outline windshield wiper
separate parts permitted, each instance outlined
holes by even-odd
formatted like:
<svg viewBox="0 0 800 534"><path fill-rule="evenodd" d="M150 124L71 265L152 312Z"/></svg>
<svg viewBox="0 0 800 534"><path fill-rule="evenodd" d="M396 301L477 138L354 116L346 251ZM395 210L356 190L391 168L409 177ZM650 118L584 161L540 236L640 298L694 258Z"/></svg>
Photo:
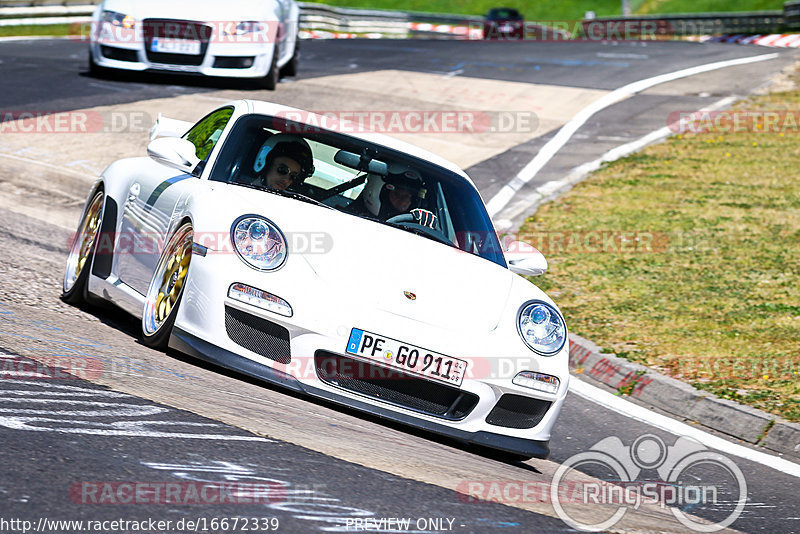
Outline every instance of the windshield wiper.
<svg viewBox="0 0 800 534"><path fill-rule="evenodd" d="M324 207L329 209L333 209L332 207L301 193L291 191L274 189L253 184L234 182L228 182L235 185L242 186L286 197Z"/></svg>
<svg viewBox="0 0 800 534"><path fill-rule="evenodd" d="M451 241L444 236L440 236L433 233L428 233L423 230L407 226L408 225L376 220L382 224L407 231L427 238L453 247L456 247Z"/></svg>
<svg viewBox="0 0 800 534"><path fill-rule="evenodd" d="M289 198L291 198L305 202L310 203L330 209L334 209L331 206L327 205L322 202L301 193L292 191L266 188L265 187L265 191Z"/></svg>

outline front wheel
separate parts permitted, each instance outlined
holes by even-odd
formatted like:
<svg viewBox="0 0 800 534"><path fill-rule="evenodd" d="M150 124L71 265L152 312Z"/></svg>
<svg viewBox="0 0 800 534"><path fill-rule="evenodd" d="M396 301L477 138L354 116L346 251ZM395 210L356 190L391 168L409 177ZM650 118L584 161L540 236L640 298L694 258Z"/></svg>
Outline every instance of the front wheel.
<svg viewBox="0 0 800 534"><path fill-rule="evenodd" d="M290 60L280 69L280 75L287 77L293 77L297 75L298 69L299 47L299 40L295 42L294 52Z"/></svg>
<svg viewBox="0 0 800 534"><path fill-rule="evenodd" d="M263 89L270 90L275 90L279 81L280 73L277 63L277 58L278 48L274 47L272 62L266 75L262 78L258 80L258 86Z"/></svg>
<svg viewBox="0 0 800 534"><path fill-rule="evenodd" d="M90 76L96 78L104 78L107 73L107 68L101 67L95 63L92 51L90 49L89 53L88 66Z"/></svg>
<svg viewBox="0 0 800 534"><path fill-rule="evenodd" d="M62 286L61 300L72 305L80 305L86 302L85 294L87 282L97 239L101 225L104 202L104 195L102 190L96 192L84 214L71 244Z"/></svg>
<svg viewBox="0 0 800 534"><path fill-rule="evenodd" d="M178 228L168 241L154 272L145 300L142 323L143 337L144 344L152 348L163 349L167 347L178 310L187 276L192 253L193 233L191 223L187 222Z"/></svg>

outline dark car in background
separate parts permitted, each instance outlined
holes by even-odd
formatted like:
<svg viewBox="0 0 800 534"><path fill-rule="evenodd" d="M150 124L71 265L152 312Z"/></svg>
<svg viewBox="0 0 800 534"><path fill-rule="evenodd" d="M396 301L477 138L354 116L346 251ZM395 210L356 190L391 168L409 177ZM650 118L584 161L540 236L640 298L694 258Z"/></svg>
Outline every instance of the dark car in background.
<svg viewBox="0 0 800 534"><path fill-rule="evenodd" d="M484 39L524 39L524 17L519 11L513 8L500 7L490 9L485 17L483 27L483 35Z"/></svg>

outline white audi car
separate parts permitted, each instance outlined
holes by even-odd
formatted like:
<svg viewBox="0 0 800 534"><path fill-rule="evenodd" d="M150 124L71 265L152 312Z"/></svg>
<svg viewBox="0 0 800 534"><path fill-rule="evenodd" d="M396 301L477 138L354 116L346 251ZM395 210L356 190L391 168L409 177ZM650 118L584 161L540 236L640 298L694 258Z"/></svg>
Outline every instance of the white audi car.
<svg viewBox="0 0 800 534"><path fill-rule="evenodd" d="M175 349L261 379L518 458L547 457L551 432L568 389L568 333L562 313L546 294L521 275L541 275L548 266L543 256L528 244L500 242L480 196L470 178L455 165L417 147L374 133L346 133L353 125L266 102L238 101L218 108L195 124L160 118L153 129L147 156L112 162L92 187L68 259L61 298L70 303L108 301L141 318L143 343L153 347Z"/></svg>
<svg viewBox="0 0 800 534"><path fill-rule="evenodd" d="M294 0L266 0L255 2L248 0L169 0L103 0L94 11L91 24L89 66L93 74L100 74L106 69L122 69L136 71L152 70L236 78L253 78L265 89L274 89L281 75L292 76L297 72L299 7Z"/></svg>

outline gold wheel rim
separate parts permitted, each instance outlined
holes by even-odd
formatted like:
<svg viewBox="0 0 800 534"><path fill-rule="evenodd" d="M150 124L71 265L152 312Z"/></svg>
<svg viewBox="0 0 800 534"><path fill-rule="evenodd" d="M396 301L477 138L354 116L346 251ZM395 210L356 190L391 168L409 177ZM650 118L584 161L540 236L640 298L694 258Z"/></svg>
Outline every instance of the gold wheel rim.
<svg viewBox="0 0 800 534"><path fill-rule="evenodd" d="M98 193L93 200L83 220L80 230L76 236L71 249L71 268L68 269L65 281L65 290L70 290L80 275L93 250L94 246L101 222L101 218L103 203L103 197L102 193Z"/></svg>
<svg viewBox="0 0 800 534"><path fill-rule="evenodd" d="M178 230L170 240L154 274L148 294L144 318L144 330L147 335L154 335L167 320L181 295L184 284L186 280L192 253L193 235L190 225L185 225Z"/></svg>
<svg viewBox="0 0 800 534"><path fill-rule="evenodd" d="M161 284L159 288L155 306L155 315L158 323L165 321L176 302L179 296L185 280L191 256L191 239L184 239L180 244L178 249L175 253L170 255L165 269L161 279Z"/></svg>

